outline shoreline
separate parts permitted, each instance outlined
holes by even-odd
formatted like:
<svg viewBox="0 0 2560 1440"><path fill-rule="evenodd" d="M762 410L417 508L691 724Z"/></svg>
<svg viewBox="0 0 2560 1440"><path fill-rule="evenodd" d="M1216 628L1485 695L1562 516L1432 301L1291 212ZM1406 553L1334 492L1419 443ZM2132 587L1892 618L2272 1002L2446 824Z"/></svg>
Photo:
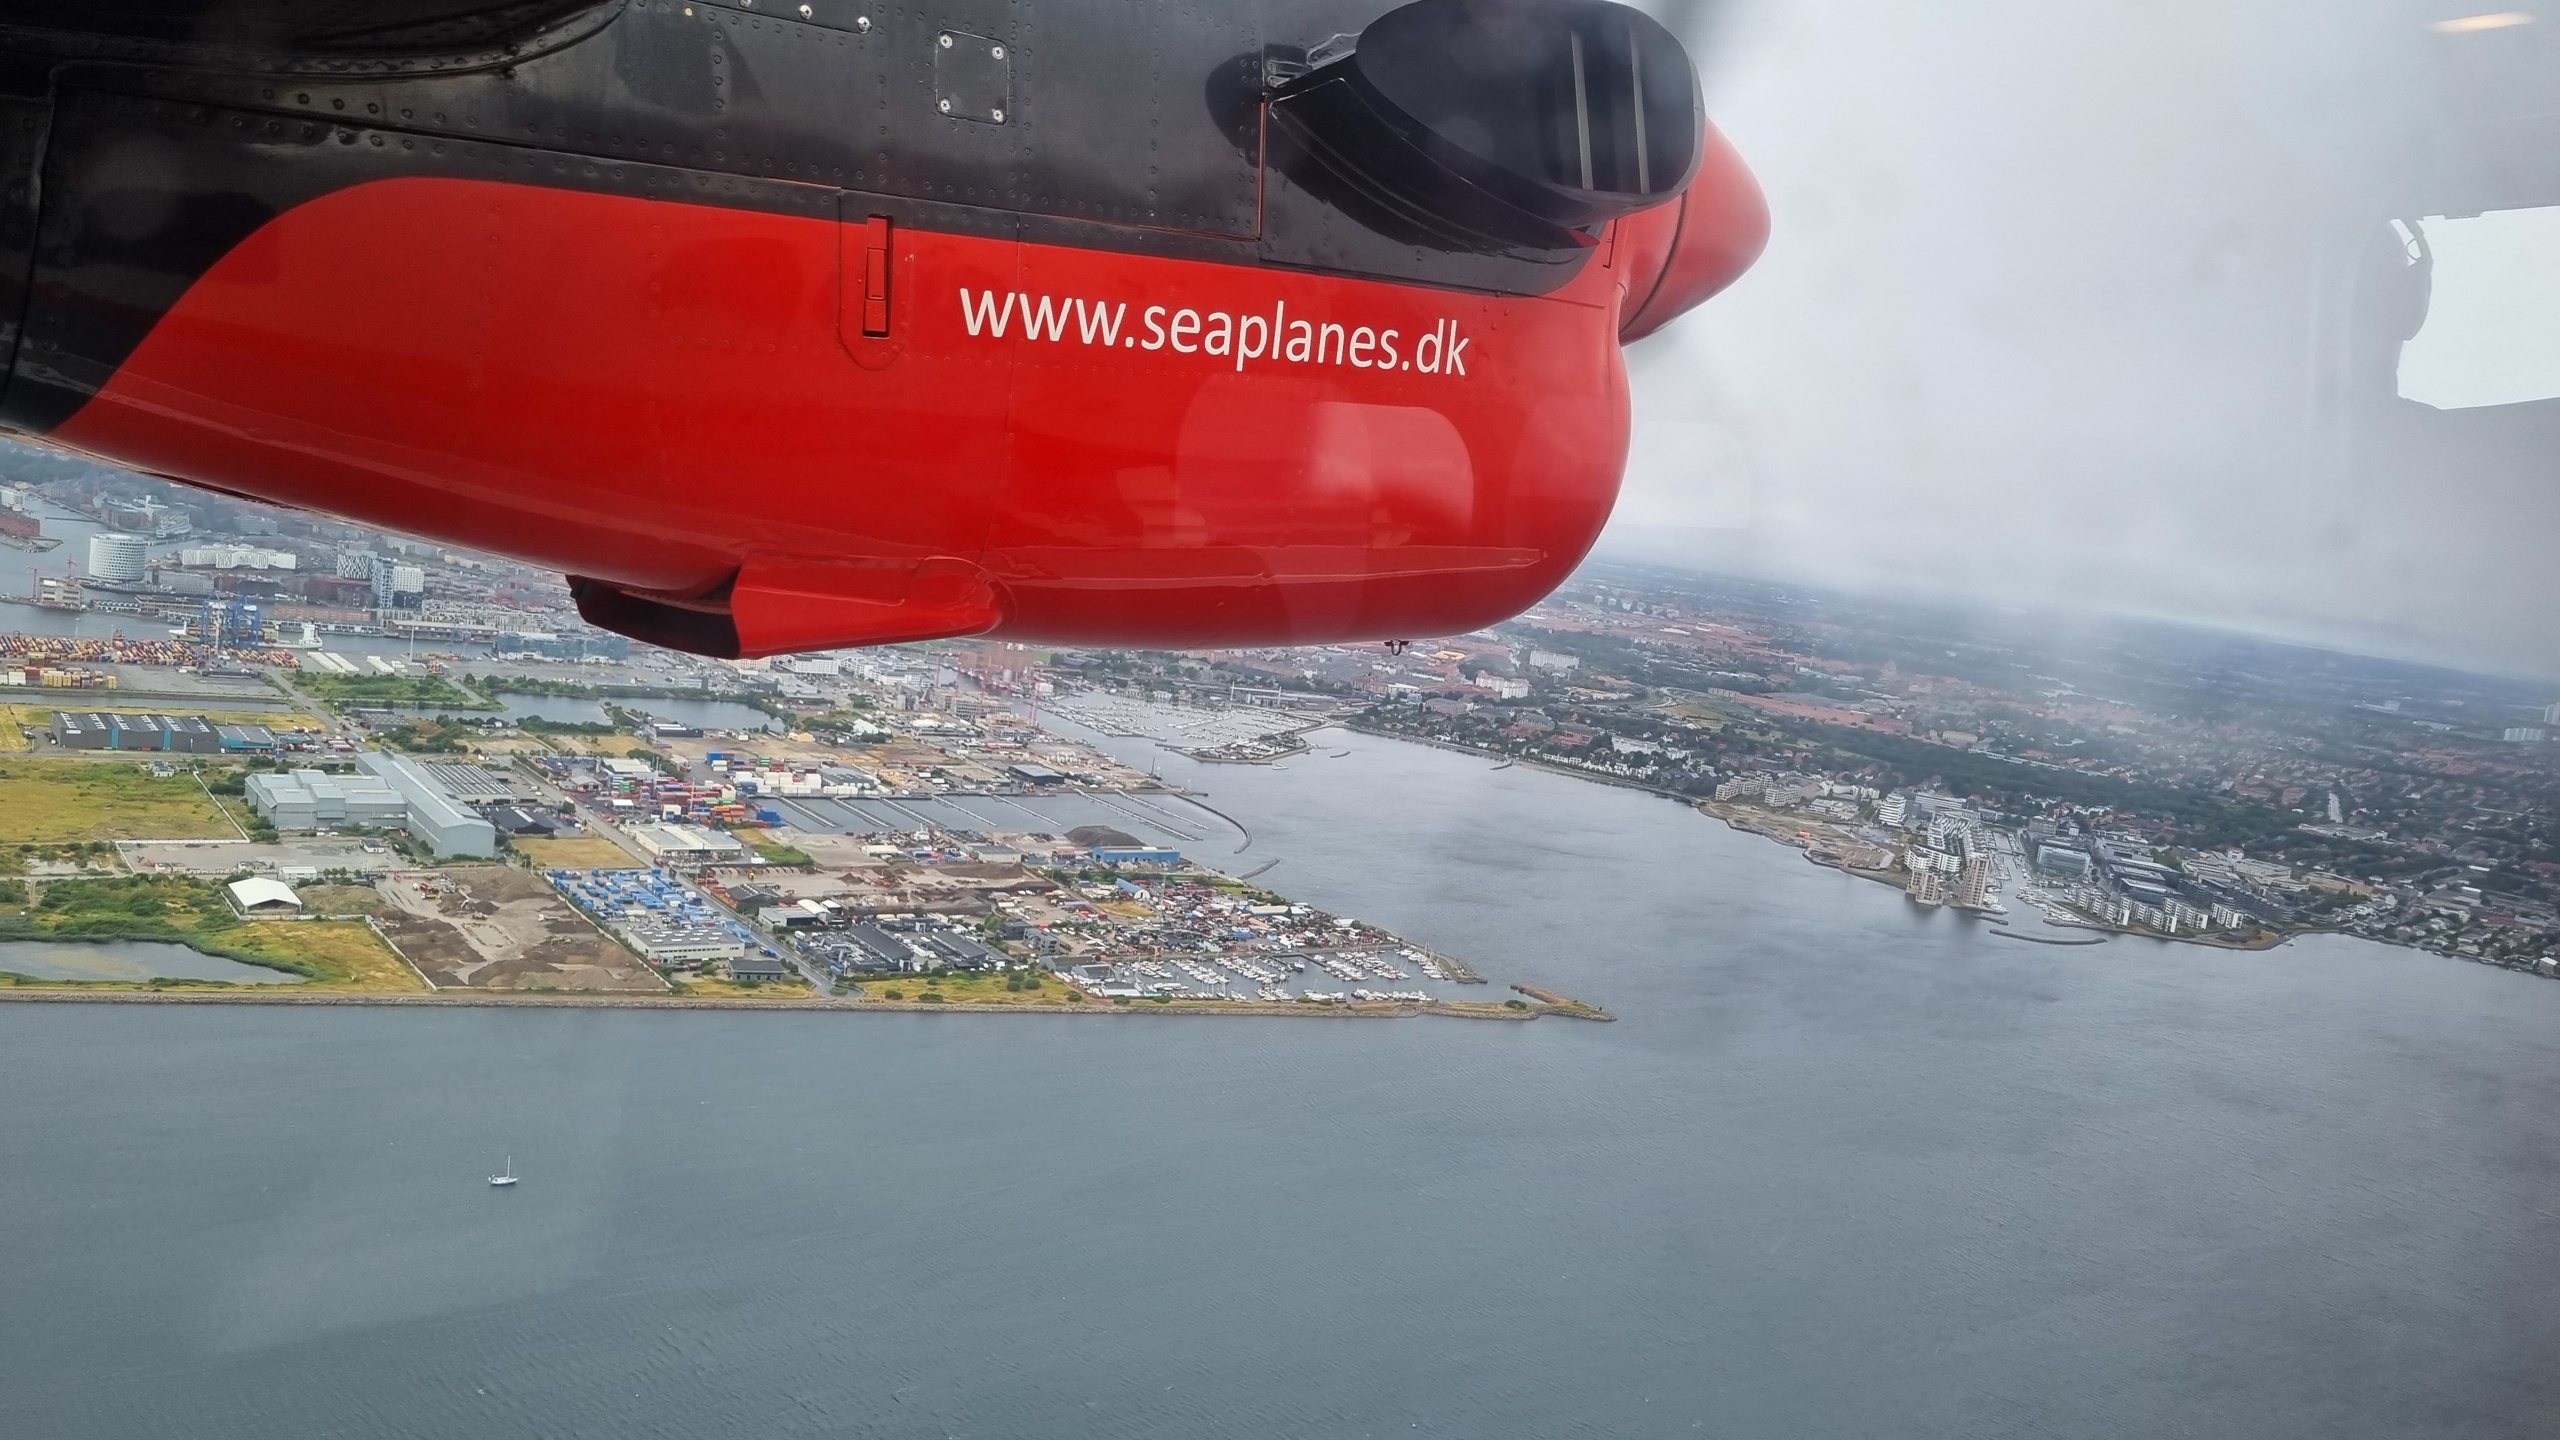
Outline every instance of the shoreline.
<svg viewBox="0 0 2560 1440"><path fill-rule="evenodd" d="M95 1004L178 1004L305 1006L723 1010L864 1013L1018 1014L1130 1016L1157 1015L1282 1018L1405 1019L1428 1015L1467 1020L1529 1021L1548 1014L1577 1018L1601 1018L1607 1013L1579 1003L1541 1003L1520 1009L1480 1002L1398 1002L1342 1005L1287 1003L1011 1004L983 1005L796 997L768 999L733 997L716 998L603 993L469 994L448 990L424 994L304 994L200 989L95 988L0 986L0 1002Z"/></svg>
<svg viewBox="0 0 2560 1440"><path fill-rule="evenodd" d="M1592 772L1577 767L1550 763L1534 757L1515 756L1427 736L1421 736L1361 725L1351 718L1329 722L1335 727L1364 735L1429 746L1457 753L1503 761L1495 770L1519 765L1566 777L1638 792L1681 803L1706 803L1698 797L1629 779Z"/></svg>
<svg viewBox="0 0 2560 1440"><path fill-rule="evenodd" d="M1692 796L1633 781L1430 737L1366 727L1347 719L1339 722L1342 728L1377 737L1432 746L1457 753L1521 764L1562 776L1632 790L1686 803L1700 814L1721 820L1730 828L1803 852L1809 863L1901 891L1906 888L1901 876L1815 858L1812 846L1737 819L1725 802ZM2208 936L2165 935L2087 920L2078 926L2106 936L2121 936L2241 952L2258 952L2277 948L2298 934L2347 933L2318 926L2290 932L2270 932L2245 942ZM2380 938L2376 943L2395 944L2427 953L2422 947ZM2022 941L2032 937L2007 931L1996 931ZM2094 942L2042 941L2067 946ZM1755 811L1778 819L1778 812Z"/></svg>
<svg viewBox="0 0 2560 1440"><path fill-rule="evenodd" d="M2070 928L2088 930L2103 938L2089 941L2051 939L2004 929L1991 932L2024 941L2072 947L2103 943L2105 938L2118 936L2252 953L2276 948L2298 933L2317 933L2309 931L2286 932L2264 931L2250 940L2235 940L2212 935L2171 935L2109 924L2089 916L2070 921ZM1727 812L1748 808L1750 813L1784 821L1785 816L1753 807L1738 807L1702 799L1695 806L1701 813L1723 820L1731 829L1761 836L1776 843L1805 851L1809 863L1882 884L1899 892L1906 891L1905 879L1890 872L1870 870L1817 857L1814 846L1746 822Z"/></svg>

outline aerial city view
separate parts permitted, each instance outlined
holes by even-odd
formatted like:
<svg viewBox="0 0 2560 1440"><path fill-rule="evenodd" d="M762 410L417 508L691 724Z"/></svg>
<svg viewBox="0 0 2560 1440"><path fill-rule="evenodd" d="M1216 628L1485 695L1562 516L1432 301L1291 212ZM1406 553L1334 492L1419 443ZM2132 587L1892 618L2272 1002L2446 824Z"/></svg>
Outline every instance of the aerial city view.
<svg viewBox="0 0 2560 1440"><path fill-rule="evenodd" d="M718 0L44 0L0 7L0 1204L0 1439L1039 1437L1043 1440L2538 1439L2560 1429L2560 314L2560 14L2406 1L1895 7L1845 0L1260 0L1222 5Z"/></svg>
<svg viewBox="0 0 2560 1440"><path fill-rule="evenodd" d="M1520 980L1494 999L1465 962L1255 885L1250 832L1183 790L1038 720L1122 696L1080 678L1081 656L975 644L731 664L647 650L581 623L561 586L521 567L94 470L54 485L16 480L0 493L12 530L39 554L78 532L91 567L32 568L33 588L1 600L31 627L0 635L8 660L9 938L0 940L0 981L15 993L283 1000L824 1001L855 1008L1245 1007L1258 1013L1608 1018L1597 1008ZM1314 728L1321 715L1275 691L1249 706L1141 703L1171 726L1217 725L1244 746ZM65 468L20 450L21 469Z"/></svg>
<svg viewBox="0 0 2560 1440"><path fill-rule="evenodd" d="M9 938L0 939L0 981L14 993L284 1000L825 1001L855 1008L1245 1007L1258 1013L1608 1018L1523 976L1496 999L1463 961L1255 885L1250 832L1175 786L1037 720L1122 694L1079 678L1084 659L1012 646L948 646L731 664L647 650L581 623L561 587L518 566L228 501L195 501L137 477L96 471L60 484L11 483L0 502L34 550L79 532L89 558L1 601L31 628L0 634L7 670ZM1319 724L1277 692L1218 716L1147 702L1168 725L1209 721L1248 745ZM18 451L20 467L62 468Z"/></svg>
<svg viewBox="0 0 2560 1440"><path fill-rule="evenodd" d="M2560 702L2536 686L2160 625L2122 624L2066 650L1982 619L1604 561L1516 621L1420 646L1126 652L963 642L730 663L650 650L581 623L556 581L507 563L18 451L0 506L33 555L76 533L90 566L31 564L30 586L9 597L7 747L12 926L0 977L13 991L210 998L825 1001L841 1007L1222 1007L1291 1014L1604 1015L1521 974L1490 1000L1468 962L1258 885L1251 832L1175 782L1097 746L1112 736L1215 765L1319 766L1342 731L1395 736L1662 795L1832 867L1978 919L1986 937L2092 946L2117 936L2258 949L2306 932L2337 932L2539 975L2560 977L2560 839L2552 830Z"/></svg>
<svg viewBox="0 0 2560 1440"><path fill-rule="evenodd" d="M1010 1035L1030 1017L1569 1020L1708 1027L1690 979L1784 954L1819 974L1860 945L1936 956L1947 982L2015 986L2002 955L2046 954L2066 987L2230 982L2198 973L2348 938L2407 959L2411 997L2485 965L2535 988L2560 969L2560 846L2551 832L2560 689L2158 622L2099 622L2063 638L1990 610L1877 603L1825 590L1598 560L1518 620L1413 644L1146 651L959 641L726 662L643 646L582 623L557 579L501 559L217 497L21 447L0 500L28 563L0 630L0 1000L313 1013L310 1006L657 1011L743 1059L766 1042L719 1026L717 1011L813 1014L858 1048L893 1014ZM1716 882L1796 915L1778 930L1693 895L1695 858L1725 835L1742 845ZM516 1121L488 1184L540 1194L564 1144ZM1558 824L1599 826L1531 870L1492 837ZM1395 1064L1467 1075L1500 1059L1431 1045ZM1627 964L1704 941L1733 958L1696 972ZM1864 941L1803 932L1807 906L1856 919ZM1434 826L1496 803L1456 853ZM729 1084L835 1084L751 1064ZM1116 1063L1042 1042L1050 1070ZM2353 994L2362 957L2320 954ZM1823 873L1853 888L1821 899L1793 892ZM368 1306L330 1281L311 1300Z"/></svg>

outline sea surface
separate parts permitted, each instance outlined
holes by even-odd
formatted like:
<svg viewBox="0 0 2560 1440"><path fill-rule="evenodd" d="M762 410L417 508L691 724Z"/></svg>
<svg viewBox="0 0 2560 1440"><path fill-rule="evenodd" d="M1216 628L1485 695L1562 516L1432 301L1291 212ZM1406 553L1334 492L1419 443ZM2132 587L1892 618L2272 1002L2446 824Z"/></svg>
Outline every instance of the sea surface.
<svg viewBox="0 0 2560 1440"><path fill-rule="evenodd" d="M2339 938L2248 954L2125 940L2081 949L2010 942L1657 798L1393 741L1329 737L1283 770L1162 764L1247 826L1273 886L1473 959L1495 983L1544 982L1611 1007L1619 1023L1342 1020L0 1004L0 1436L638 1437L2550 1436L2560 1417L2560 984Z"/></svg>

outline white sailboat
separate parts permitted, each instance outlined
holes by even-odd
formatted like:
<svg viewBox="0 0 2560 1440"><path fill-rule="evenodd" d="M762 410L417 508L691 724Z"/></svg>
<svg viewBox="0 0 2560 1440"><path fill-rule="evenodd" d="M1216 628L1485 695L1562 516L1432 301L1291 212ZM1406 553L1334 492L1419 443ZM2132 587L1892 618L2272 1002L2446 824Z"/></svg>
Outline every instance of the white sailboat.
<svg viewBox="0 0 2560 1440"><path fill-rule="evenodd" d="M511 1187L517 1184L519 1178L514 1173L512 1167L512 1158L510 1154L505 1168L501 1173L490 1176L487 1182L494 1187Z"/></svg>

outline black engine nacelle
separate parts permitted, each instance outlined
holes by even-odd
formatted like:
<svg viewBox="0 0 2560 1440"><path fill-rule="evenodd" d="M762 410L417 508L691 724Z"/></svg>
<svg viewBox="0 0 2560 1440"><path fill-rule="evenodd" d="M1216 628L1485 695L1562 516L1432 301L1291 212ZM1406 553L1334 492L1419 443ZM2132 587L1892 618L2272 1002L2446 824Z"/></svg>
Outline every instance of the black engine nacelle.
<svg viewBox="0 0 2560 1440"><path fill-rule="evenodd" d="M1490 250L1570 250L1589 245L1588 227L1660 204L1685 188L1700 162L1704 117L1695 69L1679 40L1649 16L1608 0L1419 0L1383 15L1355 37L1336 37L1295 64L1274 66L1273 126L1344 189L1435 236Z"/></svg>

